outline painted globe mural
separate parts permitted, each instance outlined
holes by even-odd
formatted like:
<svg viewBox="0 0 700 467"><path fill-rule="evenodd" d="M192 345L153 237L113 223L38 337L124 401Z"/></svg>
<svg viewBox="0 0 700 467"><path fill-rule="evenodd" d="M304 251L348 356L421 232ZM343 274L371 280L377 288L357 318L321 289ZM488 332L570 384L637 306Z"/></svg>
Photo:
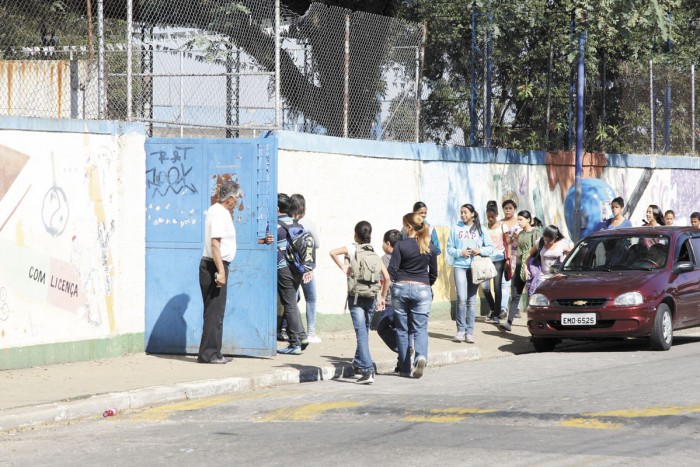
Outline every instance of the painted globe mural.
<svg viewBox="0 0 700 467"><path fill-rule="evenodd" d="M587 178L582 180L581 185L581 211L582 218L580 239L593 232L596 225L609 216L609 206L611 201L617 196L612 187L602 180L593 178ZM573 237L574 228L575 185L572 185L566 196L564 204L564 211L566 224Z"/></svg>

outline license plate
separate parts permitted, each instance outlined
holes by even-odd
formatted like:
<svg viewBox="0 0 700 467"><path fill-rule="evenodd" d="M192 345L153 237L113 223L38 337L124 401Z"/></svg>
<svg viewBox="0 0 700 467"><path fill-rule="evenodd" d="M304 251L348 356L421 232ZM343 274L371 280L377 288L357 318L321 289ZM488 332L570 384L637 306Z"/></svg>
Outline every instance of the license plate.
<svg viewBox="0 0 700 467"><path fill-rule="evenodd" d="M561 318L561 324L568 326L581 326L596 325L596 313L562 313Z"/></svg>

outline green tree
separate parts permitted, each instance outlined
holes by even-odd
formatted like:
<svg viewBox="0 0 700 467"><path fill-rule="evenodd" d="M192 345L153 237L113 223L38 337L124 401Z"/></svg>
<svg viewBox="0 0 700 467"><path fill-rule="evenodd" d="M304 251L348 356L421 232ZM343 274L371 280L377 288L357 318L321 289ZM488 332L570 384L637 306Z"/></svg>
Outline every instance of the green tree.
<svg viewBox="0 0 700 467"><path fill-rule="evenodd" d="M689 0L550 0L546 2L539 0L478 0L466 5L461 1L414 1L400 12L407 19L428 24L424 79L430 93L422 115L426 139L442 143L458 128L468 136L470 122L467 112L470 95L472 48L472 12L476 12L476 33L481 51L486 49L486 32L491 29L493 47L493 145L523 147L532 143L533 133L539 136L538 146L542 148L566 148L570 84L575 77L575 64L577 59L576 38L572 41L570 23L573 14L576 31L586 30L587 111L586 116L587 149L613 144L615 134L626 118L620 79L621 71L631 62L645 66L650 59L663 57L668 39L675 43L669 61L678 64L697 62L699 55L698 30L691 19L700 17L700 3ZM595 129L608 129L604 137ZM444 122L449 122L451 129L446 129Z"/></svg>

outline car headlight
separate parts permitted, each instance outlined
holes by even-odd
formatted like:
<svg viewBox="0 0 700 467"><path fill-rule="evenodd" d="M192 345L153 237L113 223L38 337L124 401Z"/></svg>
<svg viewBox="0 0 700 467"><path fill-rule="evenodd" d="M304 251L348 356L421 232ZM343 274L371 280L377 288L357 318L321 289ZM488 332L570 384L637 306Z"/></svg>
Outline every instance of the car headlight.
<svg viewBox="0 0 700 467"><path fill-rule="evenodd" d="M548 306L550 302L549 301L543 294L539 293L534 293L529 299L529 306L534 306L541 307Z"/></svg>
<svg viewBox="0 0 700 467"><path fill-rule="evenodd" d="M638 292L629 292L621 295L617 297L614 301L614 305L619 306L634 306L643 304L643 299L642 295Z"/></svg>

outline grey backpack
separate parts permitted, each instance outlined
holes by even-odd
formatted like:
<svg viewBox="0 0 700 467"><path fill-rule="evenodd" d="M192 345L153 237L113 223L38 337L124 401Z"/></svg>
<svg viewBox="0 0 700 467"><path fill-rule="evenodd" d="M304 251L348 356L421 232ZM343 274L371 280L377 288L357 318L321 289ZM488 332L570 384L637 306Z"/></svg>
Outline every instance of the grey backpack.
<svg viewBox="0 0 700 467"><path fill-rule="evenodd" d="M372 298L377 296L381 288L382 272L382 268L383 264L381 258L374 252L373 247L369 244L355 244L356 248L355 255L350 258L350 271L347 279L348 289L348 296L355 296L355 304L357 301L357 297Z"/></svg>

